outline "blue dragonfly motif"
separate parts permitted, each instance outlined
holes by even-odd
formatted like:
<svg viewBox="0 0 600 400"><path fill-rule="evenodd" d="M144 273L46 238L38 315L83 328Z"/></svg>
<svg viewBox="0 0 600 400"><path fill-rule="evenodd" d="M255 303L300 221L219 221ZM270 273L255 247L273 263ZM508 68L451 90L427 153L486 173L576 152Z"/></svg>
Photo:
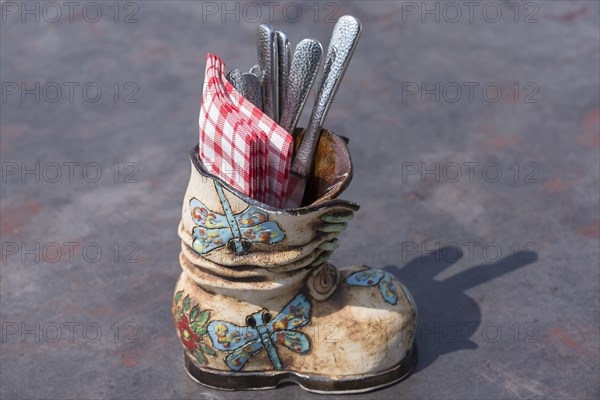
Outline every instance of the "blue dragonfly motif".
<svg viewBox="0 0 600 400"><path fill-rule="evenodd" d="M193 248L198 254L203 254L220 247L225 246L232 252L236 254L244 254L249 251L253 243L268 243L273 244L284 240L285 236L284 232L275 221L270 221L267 213L249 205L244 211L237 214L233 213L220 183L215 182L215 187L226 215L219 214L212 211L196 198L190 199L190 207L192 211L192 218L196 226L193 230Z"/></svg>
<svg viewBox="0 0 600 400"><path fill-rule="evenodd" d="M395 284L393 282L393 276L390 274L381 270L373 269L368 269L366 270L357 272L347 277L346 281L349 285L356 286L362 286L371 287L377 285L379 285L380 292L386 302L395 305L397 302L397 292Z"/></svg>
<svg viewBox="0 0 600 400"><path fill-rule="evenodd" d="M310 322L310 304L304 294L299 294L290 301L273 320L271 314L264 309L246 317L247 326L243 327L228 322L216 320L209 324L208 331L214 346L218 351L229 352L225 359L226 364L234 371L240 371L254 354L264 348L275 369L280 371L283 367L274 344L282 345L297 353L304 354L310 350L310 343L308 337L303 333L295 330L306 325Z"/></svg>

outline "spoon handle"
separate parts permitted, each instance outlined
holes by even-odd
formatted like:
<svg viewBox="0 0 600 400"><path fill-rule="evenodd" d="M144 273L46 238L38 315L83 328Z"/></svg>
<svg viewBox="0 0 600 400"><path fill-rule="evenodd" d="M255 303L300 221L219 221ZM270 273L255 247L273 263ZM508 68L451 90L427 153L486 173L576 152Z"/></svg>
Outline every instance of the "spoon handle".
<svg viewBox="0 0 600 400"><path fill-rule="evenodd" d="M259 80L257 76L251 73L244 73L243 76L245 83L245 93L244 97L246 98L262 111L262 101L261 90Z"/></svg>
<svg viewBox="0 0 600 400"><path fill-rule="evenodd" d="M262 77L262 71L261 71L259 66L258 65L254 65L248 72L254 75L259 78Z"/></svg>
<svg viewBox="0 0 600 400"><path fill-rule="evenodd" d="M293 172L300 176L306 177L310 169L314 153L323 123L336 92L358 42L361 30L361 24L357 19L351 16L342 16L337 22L334 28L326 57L322 79L319 87L317 96L307 128L291 168Z"/></svg>
<svg viewBox="0 0 600 400"><path fill-rule="evenodd" d="M286 32L276 31L275 35L277 43L277 49L278 55L277 59L278 63L278 80L277 82L278 86L277 90L278 102L278 119L275 121L279 123L281 117L283 100L284 100L286 91L287 91L291 59L291 53L289 40Z"/></svg>
<svg viewBox="0 0 600 400"><path fill-rule="evenodd" d="M303 108L311 89L319 68L322 54L322 46L318 41L311 39L303 39L296 47L291 64L287 88L285 94L282 104L282 111L279 124L283 128L292 135Z"/></svg>
<svg viewBox="0 0 600 400"><path fill-rule="evenodd" d="M243 75L239 69L233 69L226 74L226 78L239 93L244 97L246 97L246 84Z"/></svg>
<svg viewBox="0 0 600 400"><path fill-rule="evenodd" d="M270 25L260 24L257 30L258 56L259 66L262 73L261 82L263 106L264 112L272 119L278 121L278 95L277 91L278 69L278 62L277 41L275 37L275 32Z"/></svg>

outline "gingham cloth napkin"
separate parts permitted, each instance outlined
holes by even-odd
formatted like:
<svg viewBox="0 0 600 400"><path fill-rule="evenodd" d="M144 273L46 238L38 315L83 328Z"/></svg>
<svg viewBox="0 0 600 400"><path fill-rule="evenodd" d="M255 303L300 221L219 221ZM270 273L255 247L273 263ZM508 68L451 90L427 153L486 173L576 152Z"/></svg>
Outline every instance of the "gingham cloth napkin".
<svg viewBox="0 0 600 400"><path fill-rule="evenodd" d="M292 155L293 137L248 100L240 95L225 77L225 65L217 56L208 54L205 75L205 80L202 103L199 119L200 136L199 145L200 158L208 171L219 177L233 187L246 195L273 206L280 208L284 206Z"/></svg>

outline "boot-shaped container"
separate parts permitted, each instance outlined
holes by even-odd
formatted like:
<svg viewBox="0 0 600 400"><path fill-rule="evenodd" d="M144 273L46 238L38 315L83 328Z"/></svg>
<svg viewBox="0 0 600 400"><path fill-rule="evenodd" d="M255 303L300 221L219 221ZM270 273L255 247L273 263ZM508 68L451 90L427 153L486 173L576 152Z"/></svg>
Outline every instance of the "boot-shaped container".
<svg viewBox="0 0 600 400"><path fill-rule="evenodd" d="M193 379L207 386L228 390L273 388L284 381L293 381L309 391L334 393L367 391L397 382L409 374L415 366L414 334L417 316L415 304L408 290L389 273L361 265L339 269L326 261L338 247L338 237L358 209L358 205L338 198L352 177L352 166L346 143L341 137L324 130L318 145L314 171L309 179L305 201L309 205L294 209L276 209L241 194L205 170L195 148L191 153L192 168L178 231L181 239L180 263L183 271L176 285L172 308L178 334L184 349L186 370Z"/></svg>

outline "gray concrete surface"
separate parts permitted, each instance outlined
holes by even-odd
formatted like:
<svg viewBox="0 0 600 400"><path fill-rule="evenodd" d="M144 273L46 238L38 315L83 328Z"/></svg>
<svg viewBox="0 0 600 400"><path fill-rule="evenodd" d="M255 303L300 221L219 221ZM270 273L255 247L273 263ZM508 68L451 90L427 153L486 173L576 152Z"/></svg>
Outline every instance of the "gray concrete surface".
<svg viewBox="0 0 600 400"><path fill-rule="evenodd" d="M279 3L257 2L263 17L255 21L256 9L243 3L147 1L78 3L74 5L3 1L0 30L1 106L1 230L2 234L0 388L1 399L151 399L308 398L314 396L291 384L269 392L224 392L202 388L187 377L170 310L172 291L179 272L177 226L189 172L188 152L196 140L205 53L214 51L233 67L248 68L255 63L254 34L257 22L270 21L288 32L294 42L309 36L327 42L333 25L328 15L354 14L364 23L363 37L325 125L349 138L355 166L355 179L344 196L363 206L343 237L334 261L339 265L363 263L386 268L408 284L420 306L419 363L416 372L401 384L354 398L415 399L599 398L599 173L600 169L599 6L595 1L480 2L470 11L465 3L399 2Z"/></svg>

